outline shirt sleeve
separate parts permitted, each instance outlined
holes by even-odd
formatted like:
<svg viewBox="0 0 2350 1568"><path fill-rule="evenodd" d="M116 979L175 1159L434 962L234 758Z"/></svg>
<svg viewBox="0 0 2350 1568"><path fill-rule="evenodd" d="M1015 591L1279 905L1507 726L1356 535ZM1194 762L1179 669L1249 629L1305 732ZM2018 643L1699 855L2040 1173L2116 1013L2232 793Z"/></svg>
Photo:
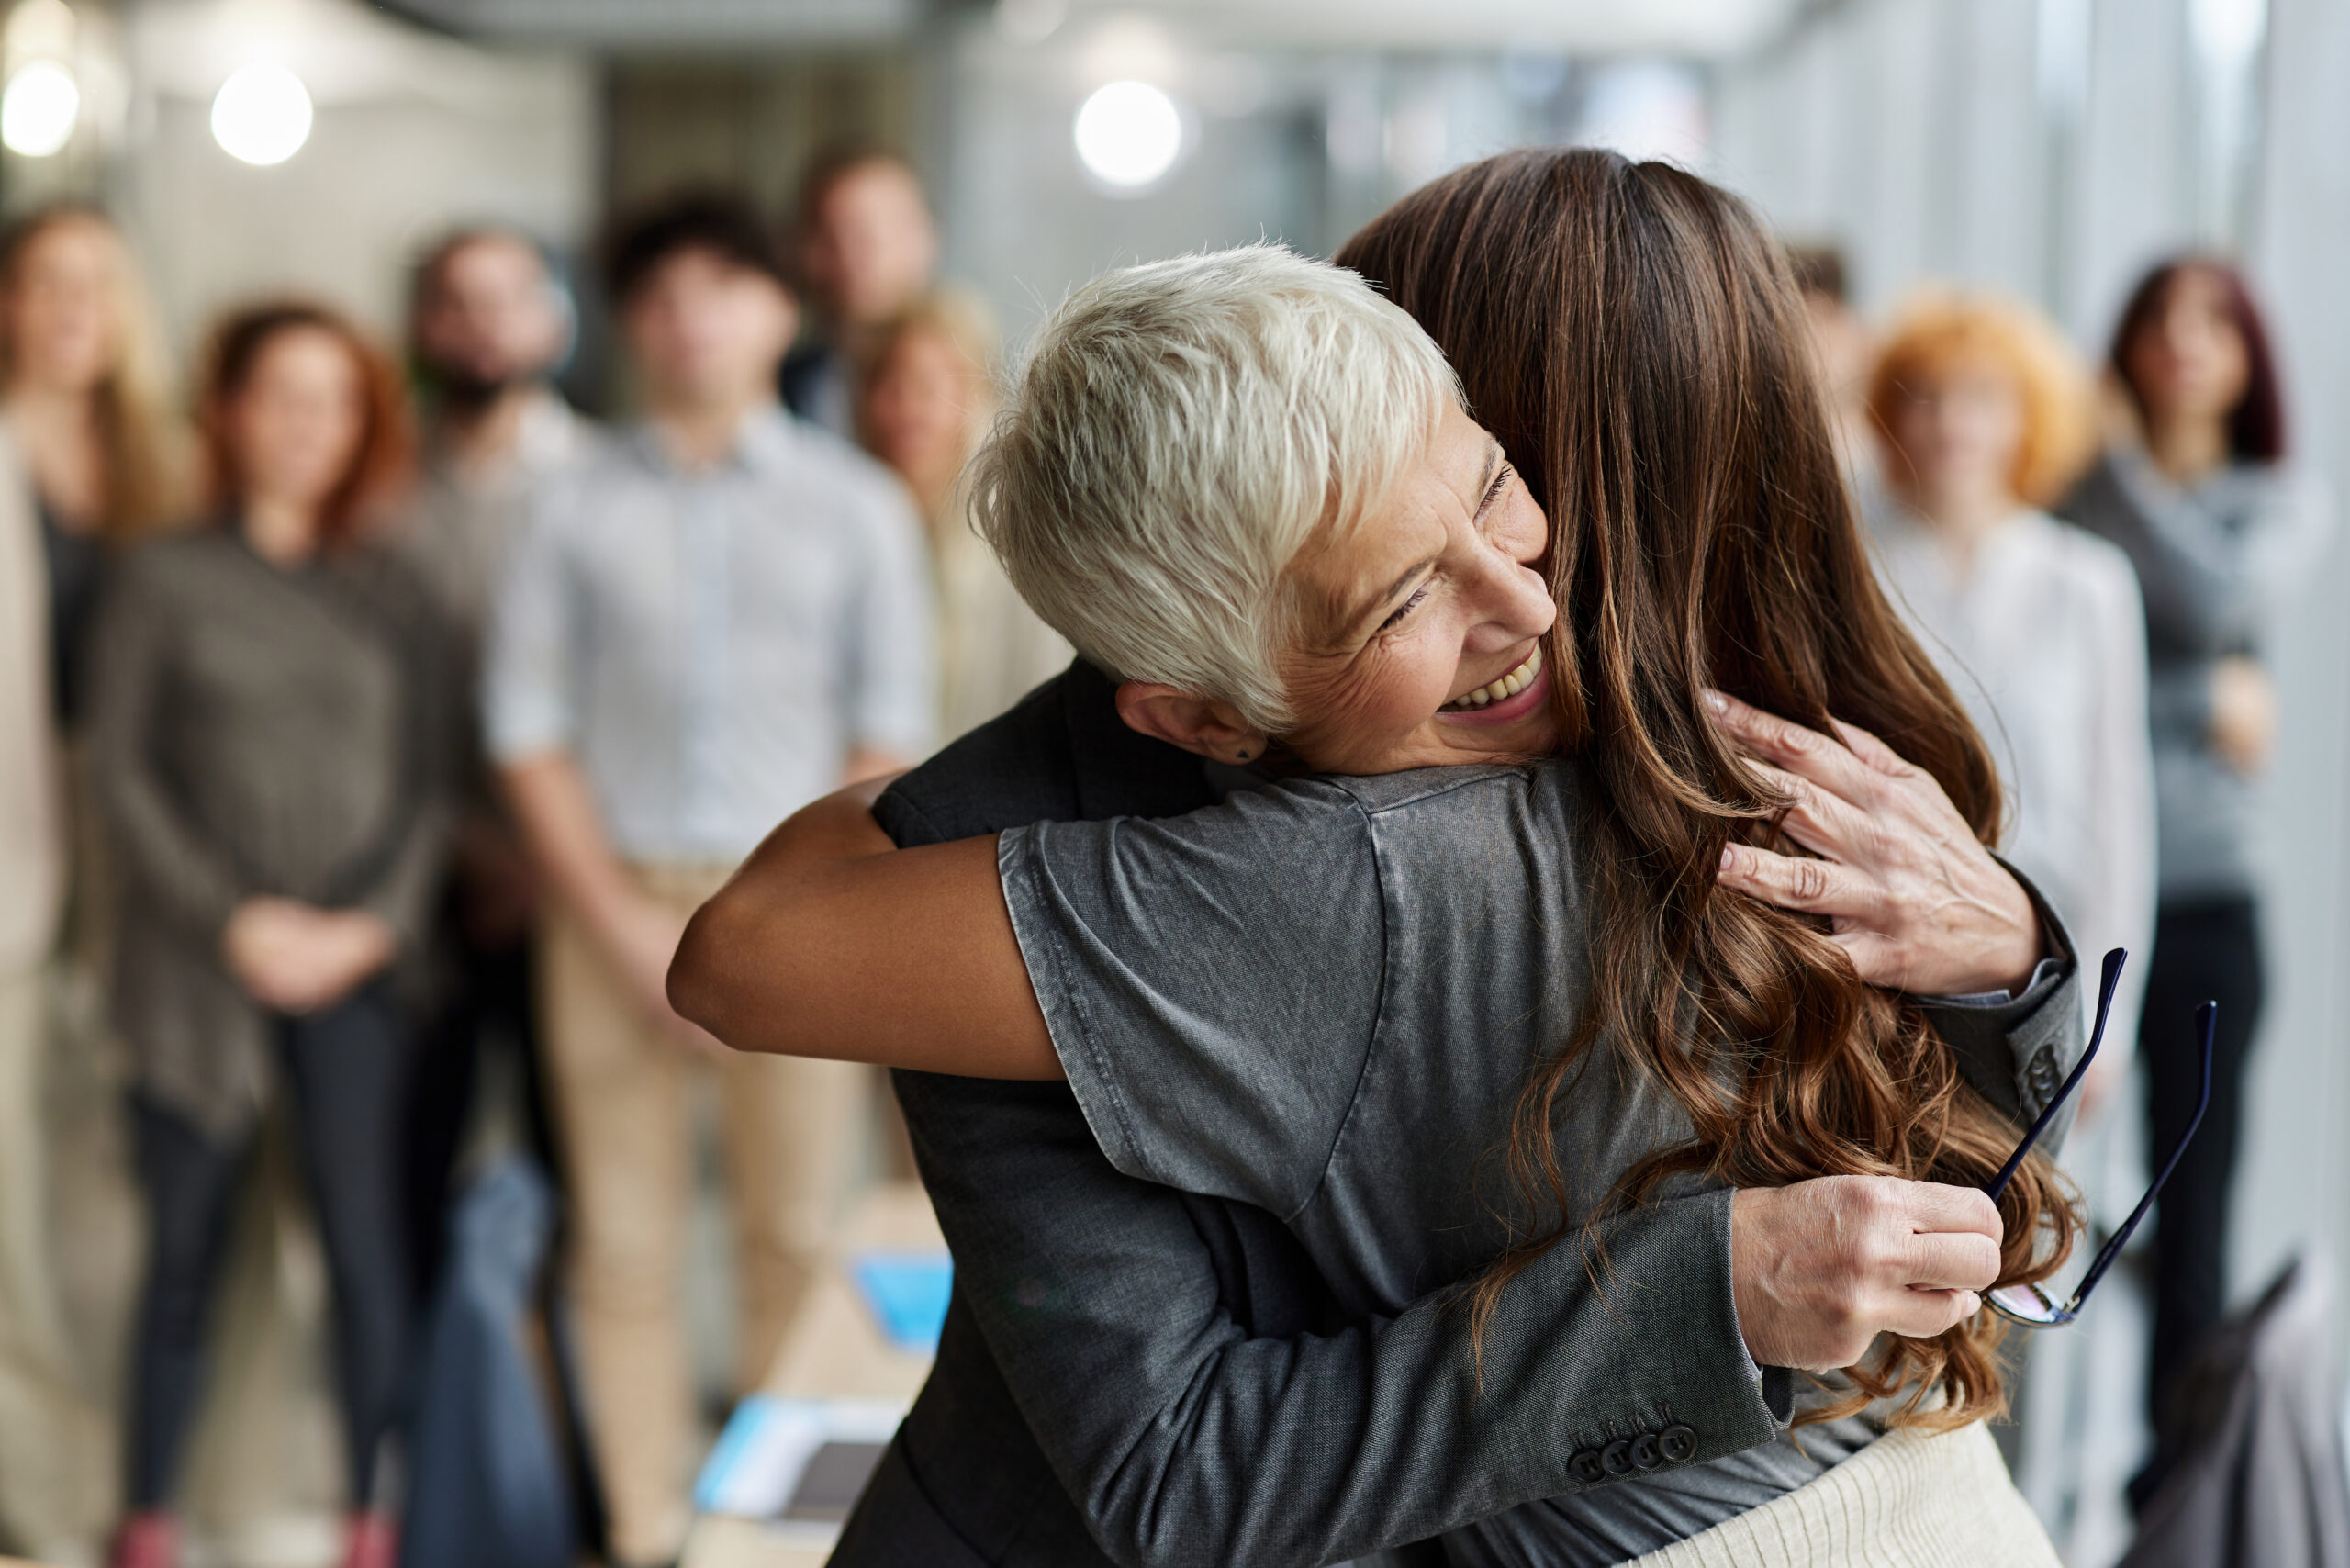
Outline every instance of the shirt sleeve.
<svg viewBox="0 0 2350 1568"><path fill-rule="evenodd" d="M1038 1001L1072 1090L1104 1155L1123 1172L1198 1193L1243 1199L1287 1218L1313 1194L1351 1105L1379 1015L1386 928L1369 820L1350 797L1331 784L1308 783L1237 794L1224 804L1174 819L1038 824L1003 834L998 856L1008 908Z"/></svg>
<svg viewBox="0 0 2350 1568"><path fill-rule="evenodd" d="M893 486L877 485L860 532L862 547L856 589L847 611L848 729L856 743L911 760L927 755L934 742L937 704L936 634L931 579L917 521Z"/></svg>
<svg viewBox="0 0 2350 1568"><path fill-rule="evenodd" d="M484 660L481 699L487 749L493 761L502 764L572 745L577 732L576 619L576 612L560 540L571 487L560 485L542 498L515 543L495 602Z"/></svg>

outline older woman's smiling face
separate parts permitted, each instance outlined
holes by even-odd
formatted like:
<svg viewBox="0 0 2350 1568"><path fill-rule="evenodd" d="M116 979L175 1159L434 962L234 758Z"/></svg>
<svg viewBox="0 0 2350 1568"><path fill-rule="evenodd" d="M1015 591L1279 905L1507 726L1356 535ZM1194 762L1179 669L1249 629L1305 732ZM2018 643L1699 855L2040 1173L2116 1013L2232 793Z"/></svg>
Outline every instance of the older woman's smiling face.
<svg viewBox="0 0 2350 1568"><path fill-rule="evenodd" d="M1550 751L1558 734L1539 641L1556 619L1556 608L1535 566L1547 544L1547 519L1493 438L1450 403L1425 456L1378 512L1306 549L1289 567L1301 615L1299 642L1281 667L1297 725L1281 740L1316 771L1369 775L1420 767L1520 757Z"/></svg>

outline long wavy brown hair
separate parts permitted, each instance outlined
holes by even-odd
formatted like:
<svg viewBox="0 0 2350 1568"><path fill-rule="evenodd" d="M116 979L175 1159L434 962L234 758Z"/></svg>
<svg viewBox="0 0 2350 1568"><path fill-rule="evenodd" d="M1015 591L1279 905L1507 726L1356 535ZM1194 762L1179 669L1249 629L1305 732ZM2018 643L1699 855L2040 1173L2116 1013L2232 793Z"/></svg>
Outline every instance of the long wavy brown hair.
<svg viewBox="0 0 2350 1568"><path fill-rule="evenodd" d="M1716 888L1715 870L1729 841L1791 849L1779 829L1789 803L1762 787L1707 719L1707 686L1830 734L1831 714L1873 731L1940 782L1975 833L1992 843L1999 828L2000 790L1986 745L1877 588L1840 465L1783 251L1740 200L1682 169L1583 148L1513 152L1465 167L1408 196L1352 239L1336 259L1382 286L1427 330L1457 367L1473 412L1501 442L1552 521L1545 572L1562 612L1547 644L1564 748L1585 760L1590 835L1578 848L1595 902L1590 1006L1574 1035L1530 1072L1506 1144L1516 1240L1474 1289L1479 1327L1510 1279L1574 1226L1554 1130L1561 1100L1595 1044L1609 1040L1686 1108L1694 1136L1628 1171L1610 1207L1641 1204L1677 1176L1764 1187L1839 1173L1982 1184L1998 1170L2019 1134L1968 1085L1916 1002L1867 985L1818 922ZM1980 1418L2002 1406L1995 1318L1984 1314L1930 1340L1889 1337L1851 1377L1852 1396L1805 1417L1824 1420L1905 1393L1896 1420L1940 1429ZM2035 1159L2004 1196L2003 1282L2045 1276L2070 1249L2075 1220L2053 1174Z"/></svg>
<svg viewBox="0 0 2350 1568"><path fill-rule="evenodd" d="M14 382L17 373L13 305L25 286L25 265L44 238L68 229L80 229L101 239L107 257L107 287L114 359L91 395L104 472L104 496L97 525L108 542L123 545L185 519L190 498L190 453L185 431L171 410L162 340L129 249L113 220L95 207L69 201L38 209L0 230L0 387Z"/></svg>

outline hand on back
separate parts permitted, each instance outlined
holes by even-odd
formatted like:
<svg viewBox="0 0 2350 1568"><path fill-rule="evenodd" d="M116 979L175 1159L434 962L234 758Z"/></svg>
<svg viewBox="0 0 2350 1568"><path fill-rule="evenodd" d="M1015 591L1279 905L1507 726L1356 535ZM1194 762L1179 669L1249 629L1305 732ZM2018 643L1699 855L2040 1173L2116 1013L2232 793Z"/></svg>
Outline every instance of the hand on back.
<svg viewBox="0 0 2350 1568"><path fill-rule="evenodd" d="M1969 995L2005 990L2020 994L2042 953L2038 915L2020 883L1976 838L1937 782L1869 733L1839 722L1837 740L1714 692L1717 724L1753 758L1762 782L1794 801L1785 823L1785 834L1818 858L1804 858L1739 845L1725 851L1718 884L1793 911L1827 916L1863 980L1921 995Z"/></svg>

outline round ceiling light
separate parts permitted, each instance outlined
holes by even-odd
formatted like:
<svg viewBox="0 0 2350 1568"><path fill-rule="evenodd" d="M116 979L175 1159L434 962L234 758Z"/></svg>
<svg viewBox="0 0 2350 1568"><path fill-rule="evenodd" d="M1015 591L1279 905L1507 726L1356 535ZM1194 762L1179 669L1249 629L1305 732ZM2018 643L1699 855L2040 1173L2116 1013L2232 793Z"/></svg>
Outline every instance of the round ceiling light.
<svg viewBox="0 0 2350 1568"><path fill-rule="evenodd" d="M1085 168L1109 186L1131 190L1149 185L1169 172L1182 149L1182 118L1173 100L1161 89L1142 81L1126 80L1111 83L1091 94L1079 108L1072 129L1076 150Z"/></svg>
<svg viewBox="0 0 2350 1568"><path fill-rule="evenodd" d="M212 105L211 128L217 142L229 154L252 165L273 165L291 158L306 142L313 122L313 106L308 94L299 78L283 65L251 64L236 72L222 84Z"/></svg>
<svg viewBox="0 0 2350 1568"><path fill-rule="evenodd" d="M0 145L21 156L39 159L60 151L71 138L78 118L81 97L73 76L63 65L50 60L36 60L17 70L0 94Z"/></svg>

